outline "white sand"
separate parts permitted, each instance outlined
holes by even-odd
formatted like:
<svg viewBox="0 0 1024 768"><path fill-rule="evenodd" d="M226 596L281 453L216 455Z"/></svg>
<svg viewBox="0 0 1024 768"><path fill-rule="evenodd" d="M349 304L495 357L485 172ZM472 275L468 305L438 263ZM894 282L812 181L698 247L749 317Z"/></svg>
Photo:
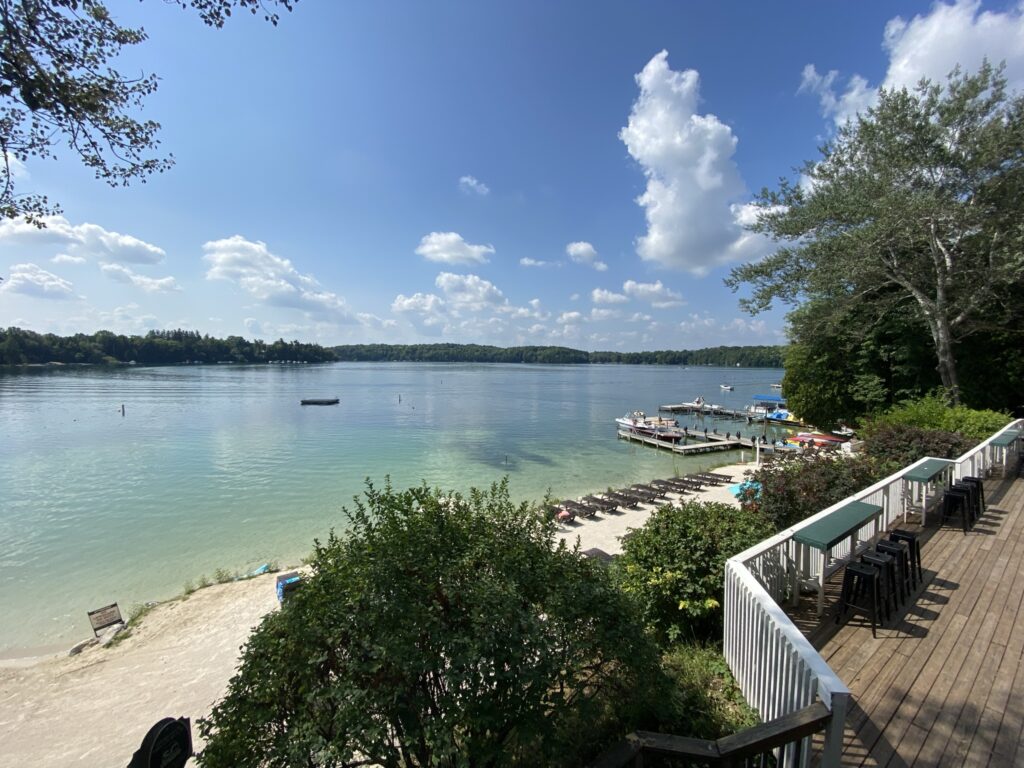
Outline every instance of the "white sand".
<svg viewBox="0 0 1024 768"><path fill-rule="evenodd" d="M0 768L87 766L91 768L125 767L150 726L165 717L188 716L193 722L193 737L198 745L196 723L224 693L237 664L239 650L262 616L277 608L274 574L239 582L216 585L198 591L187 599L162 604L150 612L128 638L113 648L92 647L72 658L64 654L38 659L0 661ZM582 550L595 547L612 554L621 552L621 538L629 529L641 527L654 509L646 504L643 509L593 517L560 527L558 535L572 545L579 539ZM725 485L710 488L685 498L737 504ZM712 470L741 481L751 463Z"/></svg>
<svg viewBox="0 0 1024 768"><path fill-rule="evenodd" d="M591 518L579 518L573 523L559 525L558 536L566 541L569 546L574 545L578 539L582 550L597 548L611 554L620 554L622 550L622 538L629 530L640 528L644 525L655 509L655 505L641 505L640 509L620 510L612 514L599 514ZM723 485L706 487L699 492L686 495L684 500L710 501L719 502L739 507L737 500L728 489L728 483ZM733 483L743 482L744 472L755 467L753 463L746 464L736 464L710 470L712 473L733 476Z"/></svg>

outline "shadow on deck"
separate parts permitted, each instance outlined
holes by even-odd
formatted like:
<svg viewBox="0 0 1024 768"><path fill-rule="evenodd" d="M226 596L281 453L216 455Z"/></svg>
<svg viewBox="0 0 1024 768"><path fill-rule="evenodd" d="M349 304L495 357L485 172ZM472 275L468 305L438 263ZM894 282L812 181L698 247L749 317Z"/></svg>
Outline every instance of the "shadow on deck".
<svg viewBox="0 0 1024 768"><path fill-rule="evenodd" d="M816 618L814 599L806 598L787 612L835 672L851 688L852 700L847 718L842 765L856 766L1024 766L1024 657L1024 478L1013 477L986 481L987 510L967 535L956 525L928 526L922 536L924 578L907 602L872 636L869 620L859 615L834 624L842 571L827 583L825 616Z"/></svg>

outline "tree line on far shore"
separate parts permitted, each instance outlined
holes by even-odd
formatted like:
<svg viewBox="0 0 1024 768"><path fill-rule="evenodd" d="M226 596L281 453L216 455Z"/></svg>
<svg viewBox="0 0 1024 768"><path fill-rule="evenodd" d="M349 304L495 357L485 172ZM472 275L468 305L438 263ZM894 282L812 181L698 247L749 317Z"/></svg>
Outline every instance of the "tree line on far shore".
<svg viewBox="0 0 1024 768"><path fill-rule="evenodd" d="M144 336L129 336L108 331L68 336L38 333L18 328L0 329L0 365L45 364L49 363L111 365L134 363L141 365L171 365L191 363L258 363L291 361L313 363L335 361L335 354L320 345L280 339L269 343L259 340L250 341L238 336L219 339L188 330L167 330L151 331Z"/></svg>
<svg viewBox="0 0 1024 768"><path fill-rule="evenodd" d="M524 363L547 364L591 364L596 363L682 365L708 365L754 367L781 367L784 349L780 347L719 347L697 350L638 352L589 352L562 347L516 347L504 348L471 344L391 345L378 344L342 346L331 348L300 342L249 340L236 335L221 339L189 330L154 330L143 336L131 336L105 331L67 336L44 334L13 327L0 330L0 365L45 364L49 363L111 365L134 363L142 365L172 365L190 363L256 363L293 361L314 363L342 361Z"/></svg>
<svg viewBox="0 0 1024 768"><path fill-rule="evenodd" d="M433 344L394 345L382 344L344 345L332 348L340 361L533 363L542 364L625 364L648 365L701 365L755 367L782 367L784 346L723 346L692 350L667 350L631 352L596 351L592 352L557 346L541 346L501 347L471 344Z"/></svg>

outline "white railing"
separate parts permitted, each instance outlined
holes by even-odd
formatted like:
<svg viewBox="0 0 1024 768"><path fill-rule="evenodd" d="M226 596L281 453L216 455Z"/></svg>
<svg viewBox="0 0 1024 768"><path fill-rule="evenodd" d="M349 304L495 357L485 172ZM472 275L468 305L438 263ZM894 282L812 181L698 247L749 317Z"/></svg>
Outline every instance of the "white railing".
<svg viewBox="0 0 1024 768"><path fill-rule="evenodd" d="M765 721L799 710L819 698L834 714L825 739L822 766L838 765L842 747L843 728L850 692L780 607L787 597L798 598L799 584L819 578L820 561L818 557L801 556L792 536L797 532L855 500L881 506L881 515L864 526L855 539L864 543L905 517L914 502L904 476L929 459L923 459L729 559L725 568L724 655L748 703L756 709ZM1024 427L1024 419L1013 422L954 462L954 477L988 475L1002 450L990 444L1008 430ZM849 540L834 547L826 561L826 576L856 555ZM800 763L805 764L810 750L805 748ZM779 765L792 765L784 754Z"/></svg>

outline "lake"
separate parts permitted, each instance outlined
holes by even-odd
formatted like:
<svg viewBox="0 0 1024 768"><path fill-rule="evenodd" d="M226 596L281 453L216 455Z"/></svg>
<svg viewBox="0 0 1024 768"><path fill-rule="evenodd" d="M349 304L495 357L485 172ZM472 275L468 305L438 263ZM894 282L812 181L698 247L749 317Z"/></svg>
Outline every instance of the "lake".
<svg viewBox="0 0 1024 768"><path fill-rule="evenodd" d="M313 539L346 526L342 510L371 478L380 485L388 474L396 488L420 484L463 490L509 477L512 495L518 500L542 498L549 489L559 498L738 461L738 451L684 458L617 439L614 419L635 408L655 413L659 404L691 400L698 395L725 406L742 407L782 378L782 370L658 366L342 363L330 365L40 369L0 373L0 584L4 618L0 625L0 654L13 655L66 647L90 634L85 611L118 601L125 613L131 604L179 595L185 583L220 568L245 572L271 560L294 565L311 549ZM340 397L337 407L301 407L300 398ZM735 432L737 423L709 421L708 425ZM723 381L736 386L733 392L719 391Z"/></svg>

